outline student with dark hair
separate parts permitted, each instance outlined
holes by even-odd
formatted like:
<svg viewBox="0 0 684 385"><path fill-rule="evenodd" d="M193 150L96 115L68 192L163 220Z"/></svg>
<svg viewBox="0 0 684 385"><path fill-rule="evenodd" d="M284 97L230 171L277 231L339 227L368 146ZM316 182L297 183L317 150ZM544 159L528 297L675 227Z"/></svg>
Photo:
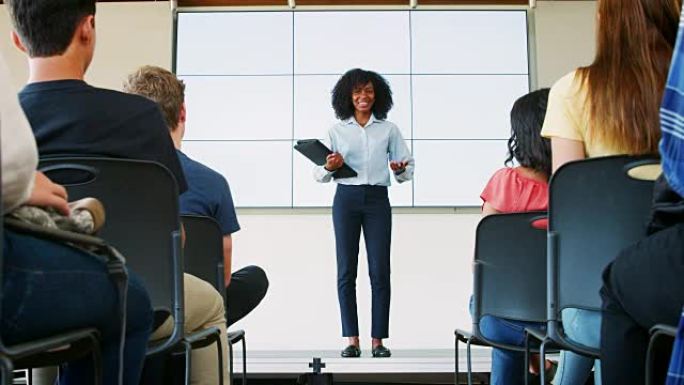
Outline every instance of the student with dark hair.
<svg viewBox="0 0 684 385"><path fill-rule="evenodd" d="M333 153L328 156L326 164L315 168L314 175L316 180L323 183L332 181L336 170L346 163L359 174L355 177L335 179L337 187L333 205L333 221L335 232L337 259L337 286L341 312L343 336L348 338L349 345L341 352L342 357L357 357L361 356L356 300L356 282L360 234L362 227L366 244L372 291L372 357L388 357L392 354L382 341L389 336L391 212L387 189L390 184L389 167L400 184L413 178L414 160L397 126L385 119L393 104L391 90L385 79L375 72L358 69L353 69L344 74L334 87L332 94L332 105L339 122L329 130L329 140Z"/></svg>
<svg viewBox="0 0 684 385"><path fill-rule="evenodd" d="M546 210L548 206L548 182L551 172L551 157L550 140L541 137L541 129L545 116L549 89L541 89L521 97L515 102L511 111L511 136L508 142L508 157L504 163L509 166L496 171L481 194L483 215ZM524 383L524 353L496 348L492 348L491 385L518 385ZM513 345L524 346L525 338L524 328L534 326L544 326L534 323L517 321L488 316L484 316L480 321L480 328L483 335L493 341ZM552 377L555 366L547 359L545 371ZM532 359L530 369L534 372L538 371L538 360ZM513 167L513 159L519 166Z"/></svg>
<svg viewBox="0 0 684 385"><path fill-rule="evenodd" d="M70 245L39 238L5 228L2 235L3 272L2 301L2 322L0 329L4 343L12 345L80 328L93 327L100 331L103 370L102 377L104 385L118 385L119 370L123 371L123 385L138 385L153 320L153 314L148 294L139 278L133 272L129 272L126 308L127 318L123 361L119 362L121 329L117 288L110 279L107 267L100 258ZM36 145L28 123L13 92L4 60L0 57L0 131L2 150L2 216L23 204L54 209L61 213L68 213L66 190L35 170L38 162ZM90 356L73 360L62 367L60 384L73 385L93 384L94 374Z"/></svg>
<svg viewBox="0 0 684 385"><path fill-rule="evenodd" d="M157 104L143 97L89 86L83 79L94 55L96 37L95 28L95 0L9 0L9 9L15 29L11 35L16 46L28 54L30 71L28 83L19 94L19 99L35 135L40 156L68 155L100 156L155 161L167 167L174 175L181 193L187 190L187 184L172 141ZM225 335L225 314L222 296L208 283L186 273L184 277L185 319L184 327L187 333L217 326ZM212 345L206 348L193 350L192 384L217 384L216 346ZM153 333L151 339L160 339L170 335L174 320L169 316Z"/></svg>
<svg viewBox="0 0 684 385"><path fill-rule="evenodd" d="M589 66L579 68L560 79L551 88L547 115L541 135L551 138L553 171L568 162L593 157L613 155L640 155L657 153L660 130L658 115L677 32L682 0L597 0L597 48L594 60ZM586 346L599 348L601 313L577 308L562 309L564 332L572 341ZM585 383L594 366L595 384L600 385L600 361L568 351L562 351L555 385L580 385Z"/></svg>
<svg viewBox="0 0 684 385"><path fill-rule="evenodd" d="M227 321L229 326L243 318L258 306L265 296L269 285L265 271L257 266L247 266L232 273L232 261L233 239L232 234L240 230L229 185L221 174L194 160L181 151L182 140L185 134L186 120L185 93L185 84L172 73L162 68L153 66L143 66L129 76L123 88L127 92L147 97L159 104L163 114L188 182L188 190L180 196L180 214L201 215L215 219L219 225L223 234L223 247Z"/></svg>
<svg viewBox="0 0 684 385"><path fill-rule="evenodd" d="M647 383L645 365L650 329L657 324L677 325L684 303L684 176L684 27L684 12L680 20L679 34L660 111L662 138L660 146L664 175L656 182L652 215L647 237L623 251L604 271L601 293L603 300L603 316L601 334L602 380L604 384L634 385ZM682 373L671 372L667 375L681 378ZM656 368L657 373L666 373L668 368Z"/></svg>
<svg viewBox="0 0 684 385"><path fill-rule="evenodd" d="M551 172L551 155L550 140L541 137L541 130L546 112L549 89L541 89L521 97L515 102L511 112L511 136L508 141L508 157L505 161L506 165L512 166L514 159L519 166L502 168L493 175L481 195L483 202L482 210L484 215L503 213L546 210L548 205L548 182Z"/></svg>

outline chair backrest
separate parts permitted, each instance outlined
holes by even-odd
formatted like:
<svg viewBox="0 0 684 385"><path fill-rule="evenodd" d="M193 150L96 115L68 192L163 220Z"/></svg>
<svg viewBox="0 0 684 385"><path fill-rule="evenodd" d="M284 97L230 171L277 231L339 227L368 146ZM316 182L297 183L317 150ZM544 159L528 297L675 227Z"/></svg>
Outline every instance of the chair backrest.
<svg viewBox="0 0 684 385"><path fill-rule="evenodd" d="M224 279L223 238L219 224L212 218L203 216L187 215L181 217L185 230L184 261L186 272L211 283L223 296L225 292Z"/></svg>
<svg viewBox="0 0 684 385"><path fill-rule="evenodd" d="M621 250L645 236L645 228L648 222L654 182L634 179L628 175L629 171L639 166L658 163L657 159L627 156L611 156L568 163L557 170L550 182L548 273L549 286L548 303L550 320L560 319L559 313L565 308L576 308L594 310L601 310L599 291L602 284L602 272Z"/></svg>
<svg viewBox="0 0 684 385"><path fill-rule="evenodd" d="M79 157L61 157L41 159L39 167L51 180L66 186L70 201L86 197L95 197L101 201L106 210L106 222L99 234L126 256L128 268L143 279L156 312L167 312L174 317L174 331L165 343L161 343L155 351L167 348L182 338L183 310L183 272L178 201L178 189L174 176L163 166L154 162L118 159Z"/></svg>
<svg viewBox="0 0 684 385"><path fill-rule="evenodd" d="M530 212L524 213L502 214L490 215L482 219L477 227L475 251L474 282L474 321L486 315L521 321L543 322L546 318L546 228L537 226L537 222L542 218L546 218L546 212Z"/></svg>

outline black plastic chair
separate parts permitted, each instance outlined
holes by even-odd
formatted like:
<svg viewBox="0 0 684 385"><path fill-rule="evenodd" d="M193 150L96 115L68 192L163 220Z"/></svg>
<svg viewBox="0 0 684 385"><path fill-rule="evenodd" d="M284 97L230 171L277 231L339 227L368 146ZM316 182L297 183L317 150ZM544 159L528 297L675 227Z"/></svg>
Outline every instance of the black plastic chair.
<svg viewBox="0 0 684 385"><path fill-rule="evenodd" d="M0 370L2 384L11 384L13 380L13 369L28 369L44 366L53 366L91 354L94 366L94 375L93 384L102 384L102 363L99 339L99 332L93 328L83 328L73 331L41 339L26 342L9 346L3 342L0 335ZM0 222L0 239L4 239L3 234L5 225L11 227L13 231L22 232L37 237L57 242L78 244L90 247L97 254L106 258L110 274L121 290L127 283L127 272L124 259L117 251L100 238L58 230L45 228L19 222L15 220L3 218ZM0 287L2 287L4 262L2 250L0 248ZM122 323L125 310L122 305ZM3 294L0 290L0 300ZM2 316L0 308L0 320Z"/></svg>
<svg viewBox="0 0 684 385"><path fill-rule="evenodd" d="M677 333L677 327L668 325L659 324L654 326L650 331L651 337L649 343L646 360L646 385L665 384L670 358Z"/></svg>
<svg viewBox="0 0 684 385"><path fill-rule="evenodd" d="M185 228L186 236L184 252L185 271L213 284L225 299L225 290L223 248L223 238L219 224L213 218L193 215L183 215L181 218ZM246 353L246 342L244 329L226 333L229 346L229 373L232 381L233 375L233 345L242 341L242 384L246 385L247 380Z"/></svg>
<svg viewBox="0 0 684 385"><path fill-rule="evenodd" d="M658 164L659 160L650 158L627 156L613 156L570 162L558 169L551 179L550 186L547 277L548 281L547 310L547 331L529 328L528 332L531 337L541 341L540 354L542 361L548 347L569 350L588 357L599 358L599 349L578 344L567 337L562 326L562 310L569 308L585 309L600 312L602 303L599 294L602 283L602 274L606 266L616 257L621 250L644 237L652 200L653 181L634 179L629 175L630 171L640 166Z"/></svg>
<svg viewBox="0 0 684 385"><path fill-rule="evenodd" d="M90 196L98 198L104 205L107 215L107 221L99 234L126 254L129 268L137 273L144 281L156 313L155 328L169 317L173 316L173 331L168 338L149 344L148 355L167 353L172 350L184 349L186 372L185 383L190 383L191 349L218 343L219 372L222 379L222 352L218 328L212 328L188 335L184 334L183 266L177 184L173 175L163 166L154 162L145 161L88 157L57 157L41 159L39 168L49 177L67 188L71 200Z"/></svg>
<svg viewBox="0 0 684 385"><path fill-rule="evenodd" d="M454 383L458 384L459 366L458 353L459 341L466 343L467 353L467 376L468 384L472 384L471 345L490 346L508 350L524 352L524 347L499 343L485 338L480 329L480 319L485 316L490 316L512 320L532 322L546 322L546 228L537 226L540 220L546 218L546 212L521 213L491 215L482 219L478 225L476 234L474 263L473 320L472 332L456 329L455 334L455 374ZM523 377L527 373L519 373Z"/></svg>

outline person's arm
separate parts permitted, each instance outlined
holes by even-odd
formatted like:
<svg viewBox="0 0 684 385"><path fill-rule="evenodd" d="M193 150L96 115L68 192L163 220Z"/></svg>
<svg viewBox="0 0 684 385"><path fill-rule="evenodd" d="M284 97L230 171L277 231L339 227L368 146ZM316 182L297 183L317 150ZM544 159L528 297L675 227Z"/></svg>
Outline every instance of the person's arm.
<svg viewBox="0 0 684 385"><path fill-rule="evenodd" d="M322 166L315 166L313 172L314 178L317 182L322 183L326 183L330 182L333 178L334 171L340 168L344 164L344 160L341 154L334 151L336 147L333 141L333 136L331 130L328 133L328 142L332 149L333 153L327 156L326 160L326 164Z"/></svg>
<svg viewBox="0 0 684 385"><path fill-rule="evenodd" d="M224 268L224 284L227 288L229 285L231 280L232 270L232 251L233 247L232 236L233 235L229 234L223 236L223 246Z"/></svg>
<svg viewBox="0 0 684 385"><path fill-rule="evenodd" d="M552 156L552 167L554 172L564 164L571 161L585 159L586 157L583 142L576 140L562 138L556 137L551 138Z"/></svg>
<svg viewBox="0 0 684 385"><path fill-rule="evenodd" d="M35 172L34 184L30 195L28 199L25 203L32 206L48 208L53 208L64 215L69 215L68 198L66 190L63 186L54 183L46 176L41 172Z"/></svg>
<svg viewBox="0 0 684 385"><path fill-rule="evenodd" d="M35 140L29 124L18 102L17 96L9 79L9 72L3 58L0 56L0 136L2 163L2 209L4 214L26 202L33 190L34 180L38 177L34 174L38 163L38 157Z"/></svg>
<svg viewBox="0 0 684 385"><path fill-rule="evenodd" d="M552 171L554 172L565 163L586 158L584 149L585 135L584 109L582 88L578 84L575 71L558 80L553 86L549 93L546 113L541 133L545 137L551 139L552 155Z"/></svg>
<svg viewBox="0 0 684 385"><path fill-rule="evenodd" d="M183 222L181 220L180 224L181 240L181 246L184 250L185 247L186 239L186 234Z"/></svg>
<svg viewBox="0 0 684 385"><path fill-rule="evenodd" d="M482 207L482 213L483 217L485 217L489 215L502 213L501 212L497 210L488 202L484 202L483 206Z"/></svg>
<svg viewBox="0 0 684 385"><path fill-rule="evenodd" d="M227 288L231 281L232 269L232 257L233 245L232 234L240 230L240 227L235 209L231 191L228 181L221 177L221 184L219 200L214 212L214 218L218 223L223 235L222 242L224 265L224 284Z"/></svg>
<svg viewBox="0 0 684 385"><path fill-rule="evenodd" d="M411 154L401 133L397 127L393 125L390 135L389 146L390 166L398 183L402 183L411 180L413 176L415 165L415 161Z"/></svg>

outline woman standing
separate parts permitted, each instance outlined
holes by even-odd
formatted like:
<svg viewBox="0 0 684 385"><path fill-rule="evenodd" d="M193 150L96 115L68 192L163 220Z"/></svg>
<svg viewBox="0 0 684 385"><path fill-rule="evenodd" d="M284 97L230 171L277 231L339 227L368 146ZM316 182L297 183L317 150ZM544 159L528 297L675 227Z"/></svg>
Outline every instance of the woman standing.
<svg viewBox="0 0 684 385"><path fill-rule="evenodd" d="M315 168L315 180L323 183L331 181L335 176L335 171L345 163L358 173L355 177L334 179L338 183L333 205L333 220L336 242L338 295L341 313L343 336L348 338L349 345L341 352L341 357L357 357L361 356L356 300L356 281L360 235L362 227L366 245L372 292L372 357L391 357L391 352L381 341L389 336L390 274L391 212L387 189L390 184L389 166L399 183L411 180L413 175L414 161L397 126L385 120L393 104L391 90L385 79L375 72L358 69L353 69L344 74L334 87L332 94L332 105L339 122L329 130L329 140L333 153L328 156L326 164Z"/></svg>

